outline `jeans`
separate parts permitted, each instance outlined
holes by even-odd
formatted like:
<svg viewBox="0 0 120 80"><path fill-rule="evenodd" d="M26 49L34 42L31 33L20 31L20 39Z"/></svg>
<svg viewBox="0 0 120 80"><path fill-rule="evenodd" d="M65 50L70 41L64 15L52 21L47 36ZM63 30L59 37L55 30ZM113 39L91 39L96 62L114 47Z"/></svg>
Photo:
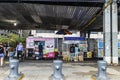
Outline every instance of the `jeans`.
<svg viewBox="0 0 120 80"><path fill-rule="evenodd" d="M71 53L70 56L71 60L75 59L74 58L74 53Z"/></svg>
<svg viewBox="0 0 120 80"><path fill-rule="evenodd" d="M4 53L0 53L0 58L5 56Z"/></svg>
<svg viewBox="0 0 120 80"><path fill-rule="evenodd" d="M17 59L21 58L19 56L19 54L22 58L22 51L17 51Z"/></svg>
<svg viewBox="0 0 120 80"><path fill-rule="evenodd" d="M43 56L43 52L39 52L39 57L42 58Z"/></svg>

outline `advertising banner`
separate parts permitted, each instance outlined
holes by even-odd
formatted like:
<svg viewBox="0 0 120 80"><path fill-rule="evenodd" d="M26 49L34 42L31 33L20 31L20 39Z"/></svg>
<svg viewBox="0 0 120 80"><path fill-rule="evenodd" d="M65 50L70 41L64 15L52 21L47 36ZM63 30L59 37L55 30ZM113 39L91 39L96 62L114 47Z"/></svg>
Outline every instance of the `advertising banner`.
<svg viewBox="0 0 120 80"><path fill-rule="evenodd" d="M102 39L99 39L98 42L98 57L103 57L104 55L104 44ZM120 40L118 43L118 55L120 58Z"/></svg>

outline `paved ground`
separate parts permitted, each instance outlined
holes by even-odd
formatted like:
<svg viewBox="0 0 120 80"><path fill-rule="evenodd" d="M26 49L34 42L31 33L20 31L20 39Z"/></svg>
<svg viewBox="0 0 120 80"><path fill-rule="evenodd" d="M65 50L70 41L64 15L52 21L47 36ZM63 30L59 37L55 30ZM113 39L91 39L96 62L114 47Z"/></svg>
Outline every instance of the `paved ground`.
<svg viewBox="0 0 120 80"><path fill-rule="evenodd" d="M24 62L20 62L19 72L20 72L24 73L25 77L21 80L49 80L49 76L53 73L52 66L52 61L26 61ZM66 80L91 80L91 76L97 73L97 64L95 63L65 63L67 62L63 63L63 70L62 70L64 75L65 75ZM108 76L110 79L111 80L120 80L120 66L112 67L114 66L108 66L107 71ZM0 80L3 80L7 75L8 77L9 71L9 66L7 65L6 64L4 68L0 68Z"/></svg>

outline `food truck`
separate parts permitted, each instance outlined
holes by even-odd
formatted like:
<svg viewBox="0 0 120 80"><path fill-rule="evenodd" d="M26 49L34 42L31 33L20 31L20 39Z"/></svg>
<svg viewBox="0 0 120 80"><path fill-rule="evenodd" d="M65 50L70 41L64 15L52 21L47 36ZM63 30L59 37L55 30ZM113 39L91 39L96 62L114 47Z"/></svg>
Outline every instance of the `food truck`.
<svg viewBox="0 0 120 80"><path fill-rule="evenodd" d="M54 50L55 44L55 39L53 38L41 38L33 37L30 37L26 38L26 43L27 55L25 56L37 59L44 58L54 58L55 56ZM41 56L39 56L39 46L38 48L39 44L41 44L43 48L43 55Z"/></svg>

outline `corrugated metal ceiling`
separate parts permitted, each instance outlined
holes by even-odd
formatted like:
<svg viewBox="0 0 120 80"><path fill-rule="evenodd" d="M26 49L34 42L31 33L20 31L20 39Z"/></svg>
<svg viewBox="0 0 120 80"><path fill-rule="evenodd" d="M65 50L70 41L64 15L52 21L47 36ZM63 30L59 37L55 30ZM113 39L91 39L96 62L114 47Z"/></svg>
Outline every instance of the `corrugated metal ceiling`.
<svg viewBox="0 0 120 80"><path fill-rule="evenodd" d="M0 26L10 27L8 26L10 26L14 28L16 27L12 24L16 21L18 23L17 28L24 28L22 29L31 28L35 28L35 26L39 27L43 29L56 29L56 25L66 25L70 26L69 29L78 29L83 26L99 11L100 11L102 7L92 7L72 6L50 5L39 4L17 3L1 3L0 6ZM94 1L96 0L92 0Z"/></svg>
<svg viewBox="0 0 120 80"><path fill-rule="evenodd" d="M85 26L85 24L89 21L103 8L103 3L104 5L105 0L0 0L0 2L4 2L5 3L0 3L0 28L3 29L35 29L37 28L42 29L46 29L53 30L59 28L56 26L62 27L60 26L65 25L69 26L69 29L74 30L72 29L76 30L81 29L81 27ZM101 16L91 25L90 30L91 28L96 29L101 29L102 24L101 19L102 21L102 16ZM120 0L118 0L118 14L120 14ZM12 25L16 22L17 22L17 26ZM100 23L98 25L98 22L100 22ZM97 28L96 26L97 24Z"/></svg>

